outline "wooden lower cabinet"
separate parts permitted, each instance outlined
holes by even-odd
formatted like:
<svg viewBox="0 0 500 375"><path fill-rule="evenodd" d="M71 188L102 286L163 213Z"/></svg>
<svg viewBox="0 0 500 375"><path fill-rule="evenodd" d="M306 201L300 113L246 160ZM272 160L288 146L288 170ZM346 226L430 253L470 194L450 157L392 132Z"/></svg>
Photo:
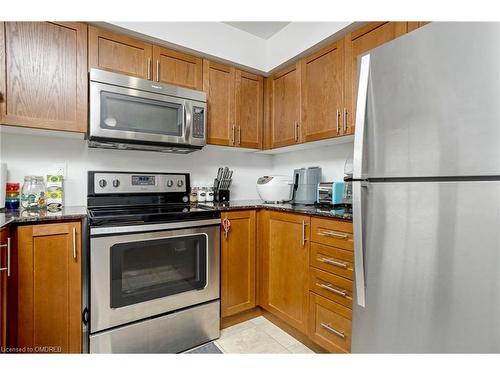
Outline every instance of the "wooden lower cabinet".
<svg viewBox="0 0 500 375"><path fill-rule="evenodd" d="M351 331L352 310L346 307L336 303L328 299L311 292L309 302L310 306L309 323L309 337L316 343L328 350L335 353L346 353L350 352L351 344Z"/></svg>
<svg viewBox="0 0 500 375"><path fill-rule="evenodd" d="M221 315L224 318L256 307L256 212L252 210L245 211L233 211L222 214L220 218L229 220L230 224L230 230L226 233L221 229Z"/></svg>
<svg viewBox="0 0 500 375"><path fill-rule="evenodd" d="M81 267L81 222L64 222L62 223L29 225L17 227L17 276L18 280L17 313L17 346L35 352L55 351L61 353L80 353L82 340Z"/></svg>
<svg viewBox="0 0 500 375"><path fill-rule="evenodd" d="M11 240L8 226L0 229L0 351L7 346L7 325L8 321L7 316L7 286L10 270Z"/></svg>
<svg viewBox="0 0 500 375"><path fill-rule="evenodd" d="M261 306L303 333L307 333L308 311L309 228L310 216L268 211L264 215L260 228L261 242L261 285Z"/></svg>

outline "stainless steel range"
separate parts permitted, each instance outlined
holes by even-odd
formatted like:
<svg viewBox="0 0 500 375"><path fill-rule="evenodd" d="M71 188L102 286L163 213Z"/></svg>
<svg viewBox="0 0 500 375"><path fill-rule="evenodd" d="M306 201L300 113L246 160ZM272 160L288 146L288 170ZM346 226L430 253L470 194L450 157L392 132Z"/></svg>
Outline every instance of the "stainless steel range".
<svg viewBox="0 0 500 375"><path fill-rule="evenodd" d="M191 207L188 202L189 174L162 173L88 172L88 203L90 236L90 353L177 353L219 337L219 305L220 213Z"/></svg>

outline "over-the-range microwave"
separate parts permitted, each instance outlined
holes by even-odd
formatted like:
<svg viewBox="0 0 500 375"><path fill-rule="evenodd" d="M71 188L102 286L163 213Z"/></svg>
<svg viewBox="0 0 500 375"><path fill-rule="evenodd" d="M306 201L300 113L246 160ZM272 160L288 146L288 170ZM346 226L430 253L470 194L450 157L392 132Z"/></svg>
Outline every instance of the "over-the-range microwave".
<svg viewBox="0 0 500 375"><path fill-rule="evenodd" d="M190 89L96 69L91 69L89 77L90 83L90 104L88 141L89 147L144 150L180 153L188 153L201 149L206 143L207 96L205 92Z"/></svg>

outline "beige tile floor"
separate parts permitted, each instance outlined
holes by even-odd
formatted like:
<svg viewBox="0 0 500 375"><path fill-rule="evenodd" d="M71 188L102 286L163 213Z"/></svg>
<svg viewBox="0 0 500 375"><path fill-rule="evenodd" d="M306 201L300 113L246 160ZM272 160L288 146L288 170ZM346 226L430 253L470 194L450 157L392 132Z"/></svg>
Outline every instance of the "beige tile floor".
<svg viewBox="0 0 500 375"><path fill-rule="evenodd" d="M279 353L286 354L294 353L313 354L311 350L268 320L261 316L250 320L246 321L222 330L219 340L213 341L225 354L244 354L248 353L255 354L275 354Z"/></svg>

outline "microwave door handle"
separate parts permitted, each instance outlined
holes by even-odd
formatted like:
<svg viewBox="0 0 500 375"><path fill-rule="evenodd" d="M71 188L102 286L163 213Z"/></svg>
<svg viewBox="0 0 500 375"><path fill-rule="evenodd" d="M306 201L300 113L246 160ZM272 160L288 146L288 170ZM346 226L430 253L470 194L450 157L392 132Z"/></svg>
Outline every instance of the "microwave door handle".
<svg viewBox="0 0 500 375"><path fill-rule="evenodd" d="M189 145L191 137L192 119L192 104L189 102L185 102L183 106L183 119L184 133L185 143Z"/></svg>

